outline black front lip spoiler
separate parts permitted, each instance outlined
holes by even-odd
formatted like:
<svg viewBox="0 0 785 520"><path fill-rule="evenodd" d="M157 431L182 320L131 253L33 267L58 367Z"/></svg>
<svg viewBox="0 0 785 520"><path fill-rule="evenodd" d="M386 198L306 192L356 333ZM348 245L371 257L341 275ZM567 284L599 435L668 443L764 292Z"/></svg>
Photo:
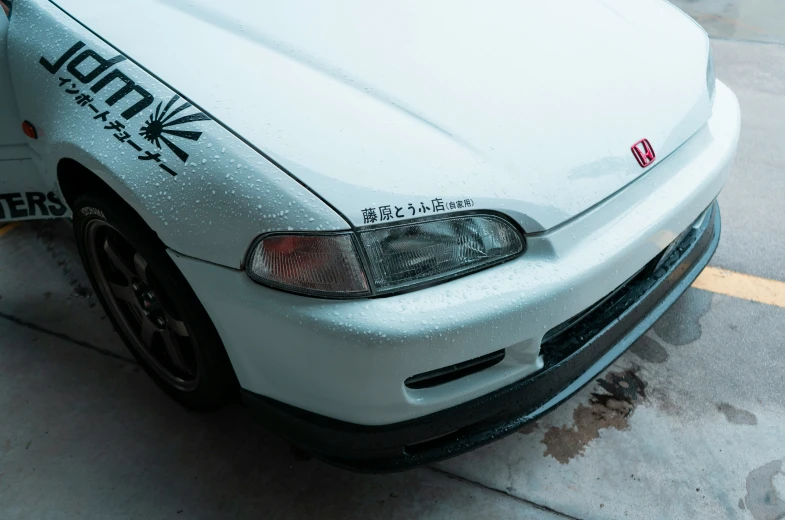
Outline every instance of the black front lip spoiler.
<svg viewBox="0 0 785 520"><path fill-rule="evenodd" d="M415 419L389 425L369 426L344 422L300 409L244 390L243 401L266 426L307 451L334 464L358 471L375 472L397 471L455 456L506 436L535 420L567 399L595 378L653 325L656 321L686 290L709 262L719 243L721 227L719 207L715 201L710 207L701 227L684 239L688 243L679 249L677 258L655 273L648 274L646 290L600 330L577 348L535 374L510 385L460 405Z"/></svg>

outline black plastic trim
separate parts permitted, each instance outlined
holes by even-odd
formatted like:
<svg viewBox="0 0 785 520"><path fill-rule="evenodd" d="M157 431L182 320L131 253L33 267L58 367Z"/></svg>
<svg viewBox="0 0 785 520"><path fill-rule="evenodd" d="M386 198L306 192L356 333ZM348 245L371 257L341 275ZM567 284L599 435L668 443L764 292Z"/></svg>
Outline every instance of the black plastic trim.
<svg viewBox="0 0 785 520"><path fill-rule="evenodd" d="M404 422L378 426L357 425L316 414L243 390L243 400L261 422L320 458L353 470L372 472L396 471L452 457L511 434L555 407L590 382L654 324L657 319L681 296L709 262L720 242L721 222L718 204L714 201L701 228L690 233L668 261L653 272L641 271L646 278L637 280L633 302L625 304L617 316L609 315L606 309L595 308L590 313L601 311L599 318L608 321L596 331L597 321L591 317L581 321L594 334L553 356L543 370L503 388L457 406ZM558 341L575 337L571 334Z"/></svg>
<svg viewBox="0 0 785 520"><path fill-rule="evenodd" d="M413 389L422 389L431 388L454 381L489 368L501 362L505 356L505 350L502 349L483 356L459 363L412 376L408 378L404 381L405 387Z"/></svg>

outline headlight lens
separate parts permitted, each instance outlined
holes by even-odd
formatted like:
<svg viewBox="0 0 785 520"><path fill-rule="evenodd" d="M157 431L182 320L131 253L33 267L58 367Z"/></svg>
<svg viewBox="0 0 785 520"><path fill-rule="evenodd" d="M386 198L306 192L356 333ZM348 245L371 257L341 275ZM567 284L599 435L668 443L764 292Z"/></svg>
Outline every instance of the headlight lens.
<svg viewBox="0 0 785 520"><path fill-rule="evenodd" d="M284 235L276 234L264 237L252 247L247 263L247 273L255 281L291 292L334 298L348 298L387 294L416 288L485 268L518 255L523 251L525 242L518 230L506 219L493 215L466 215L404 224L361 231L355 235L350 233L313 235L297 234ZM367 269L363 270L361 256L364 252Z"/></svg>
<svg viewBox="0 0 785 520"><path fill-rule="evenodd" d="M378 229L360 233L360 238L368 257L371 277L378 293L386 293L403 289L416 285L431 283L481 268L519 254L523 249L523 239L512 225L501 218L493 216L466 216L440 220L423 222Z"/></svg>
<svg viewBox="0 0 785 520"><path fill-rule="evenodd" d="M713 55L712 51L710 46L709 50L706 77L708 91L710 100L713 102L714 100L716 88L716 78L714 66Z"/></svg>

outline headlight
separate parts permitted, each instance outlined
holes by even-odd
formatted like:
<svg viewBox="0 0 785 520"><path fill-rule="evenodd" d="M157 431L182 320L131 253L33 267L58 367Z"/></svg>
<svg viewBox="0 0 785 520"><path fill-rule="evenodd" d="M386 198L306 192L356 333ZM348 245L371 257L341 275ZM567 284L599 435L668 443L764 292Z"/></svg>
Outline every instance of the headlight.
<svg viewBox="0 0 785 520"><path fill-rule="evenodd" d="M357 233L321 234L274 234L262 237L251 249L246 265L248 275L257 282L291 292L333 298L365 297L400 292L435 283L482 269L519 255L524 249L524 240L514 225L503 218L493 215L467 215L361 230Z"/></svg>
<svg viewBox="0 0 785 520"><path fill-rule="evenodd" d="M368 258L371 277L378 293L392 292L416 285L431 283L450 277L479 269L519 254L523 249L523 239L513 226L501 218L494 216L467 216L395 226L360 233L360 238Z"/></svg>
<svg viewBox="0 0 785 520"><path fill-rule="evenodd" d="M713 56L712 51L710 46L709 48L708 61L707 65L706 78L708 91L710 99L713 103L716 89L716 78L714 66Z"/></svg>

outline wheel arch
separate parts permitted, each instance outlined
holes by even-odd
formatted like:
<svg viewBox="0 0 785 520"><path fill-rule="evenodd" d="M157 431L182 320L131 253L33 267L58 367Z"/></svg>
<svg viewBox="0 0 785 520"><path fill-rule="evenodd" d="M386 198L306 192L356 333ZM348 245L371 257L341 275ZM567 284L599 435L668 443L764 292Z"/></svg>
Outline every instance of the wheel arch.
<svg viewBox="0 0 785 520"><path fill-rule="evenodd" d="M185 277L174 262L160 237L125 199L96 173L74 160L60 160L57 175L61 194L73 210L75 238L82 262L97 296L113 325L141 365L164 390L186 407L197 409L212 409L235 397L238 384L233 368L213 322ZM146 275L135 275L146 283L139 294L151 291L153 300L170 302L176 312L170 316L167 312L165 320L174 319L189 323L187 336L199 337L201 367L212 367L206 385L199 383L198 387L184 388L171 385L149 360L134 347L134 328L117 308L114 292L104 277L107 272L96 259L96 251L108 250L107 236L99 237L90 232L95 224L111 230L128 246L125 251L131 250L130 257L121 262L129 272L140 273L135 254L141 254L141 269ZM113 247L116 257L120 258L120 250ZM148 268L148 262L153 268L154 278ZM127 286L135 279L126 277ZM200 379L204 381L204 374L200 373ZM159 322L158 329L165 327ZM131 301L127 295L125 301Z"/></svg>
<svg viewBox="0 0 785 520"><path fill-rule="evenodd" d="M138 202L136 195L130 190L118 189L95 171L78 160L70 157L64 157L58 160L56 170L57 186L63 200L72 211L74 202L79 195L88 191L102 191L111 193L120 199L146 223L160 238L160 234L156 232L155 219L150 213L146 212Z"/></svg>
<svg viewBox="0 0 785 520"><path fill-rule="evenodd" d="M57 166L57 183L64 202L73 210L73 205L74 201L78 195L92 188L105 189L109 190L118 195L116 190L112 189L108 184L91 170L78 161L70 158L63 158L58 161Z"/></svg>

